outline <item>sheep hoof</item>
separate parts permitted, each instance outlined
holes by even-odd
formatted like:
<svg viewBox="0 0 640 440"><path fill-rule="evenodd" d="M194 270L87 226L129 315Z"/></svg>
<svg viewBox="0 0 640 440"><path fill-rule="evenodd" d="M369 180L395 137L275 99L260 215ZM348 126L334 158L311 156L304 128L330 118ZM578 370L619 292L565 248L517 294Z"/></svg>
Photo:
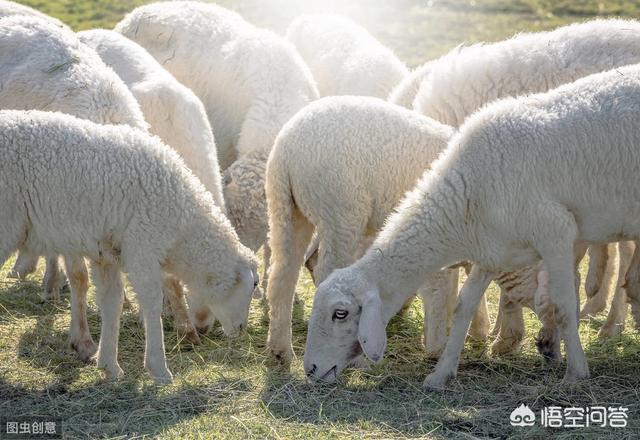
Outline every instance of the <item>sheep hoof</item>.
<svg viewBox="0 0 640 440"><path fill-rule="evenodd" d="M436 348L436 349L431 348L426 350L426 358L429 359L434 360L438 360L443 352L444 351L444 347L440 348Z"/></svg>
<svg viewBox="0 0 640 440"><path fill-rule="evenodd" d="M598 338L602 340L613 338L620 335L624 328L624 324L604 324L600 329L598 333Z"/></svg>
<svg viewBox="0 0 640 440"><path fill-rule="evenodd" d="M423 389L426 391L443 391L449 379L455 378L455 374L442 374L435 372L428 375L425 380L423 384Z"/></svg>
<svg viewBox="0 0 640 440"><path fill-rule="evenodd" d="M286 366L290 365L292 361L295 357L292 347L281 348L269 347L269 352L271 359L275 362L280 365Z"/></svg>
<svg viewBox="0 0 640 440"><path fill-rule="evenodd" d="M186 326L178 329L178 337L180 342L184 344L198 345L202 343L201 342L199 335L195 328L191 326Z"/></svg>
<svg viewBox="0 0 640 440"><path fill-rule="evenodd" d="M589 378L589 374L588 367L585 366L579 369L579 371L575 371L572 369L567 369L564 377L562 381L565 384L575 384L577 381Z"/></svg>
<svg viewBox="0 0 640 440"><path fill-rule="evenodd" d="M123 377L124 376L124 372L120 367L118 364L116 364L111 366L97 367L104 370L105 378L108 380L117 380Z"/></svg>
<svg viewBox="0 0 640 440"><path fill-rule="evenodd" d="M90 339L74 342L73 340L70 344L71 348L77 353L78 357L81 361L85 363L89 363L93 361L94 356L97 351L97 347L95 343Z"/></svg>
<svg viewBox="0 0 640 440"><path fill-rule="evenodd" d="M504 339L499 337L491 346L491 351L492 355L496 356L505 355L516 354L520 352L522 347L522 340L518 340L510 338L508 339Z"/></svg>
<svg viewBox="0 0 640 440"><path fill-rule="evenodd" d="M166 371L160 374L156 375L152 374L152 376L156 385L166 385L172 383L173 379L173 376L169 370L166 370Z"/></svg>

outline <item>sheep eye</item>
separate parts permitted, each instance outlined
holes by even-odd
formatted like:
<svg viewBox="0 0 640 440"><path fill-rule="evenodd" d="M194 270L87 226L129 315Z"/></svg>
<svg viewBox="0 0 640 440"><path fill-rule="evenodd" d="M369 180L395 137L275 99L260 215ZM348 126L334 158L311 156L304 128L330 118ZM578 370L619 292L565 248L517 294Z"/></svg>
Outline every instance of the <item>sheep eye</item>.
<svg viewBox="0 0 640 440"><path fill-rule="evenodd" d="M348 312L349 311L345 310L338 309L334 311L332 318L333 321L338 320L343 320L348 316Z"/></svg>

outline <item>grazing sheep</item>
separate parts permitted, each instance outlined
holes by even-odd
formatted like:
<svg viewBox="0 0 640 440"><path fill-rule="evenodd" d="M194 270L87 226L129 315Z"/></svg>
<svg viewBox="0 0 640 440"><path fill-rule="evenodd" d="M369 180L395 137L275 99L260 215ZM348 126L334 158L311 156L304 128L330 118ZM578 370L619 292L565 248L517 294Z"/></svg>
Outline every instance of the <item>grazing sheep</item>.
<svg viewBox="0 0 640 440"><path fill-rule="evenodd" d="M402 106L406 108L412 109L415 98L423 81L428 75L433 65L433 61L430 61L418 67L410 73L398 84L394 87L387 99L391 103Z"/></svg>
<svg viewBox="0 0 640 440"><path fill-rule="evenodd" d="M636 188L627 183L635 178L640 162L637 145L640 141L637 118L640 107L640 66L635 65L592 75L544 94L505 99L489 105L469 118L452 139L445 153L405 199L364 256L351 266L336 271L318 287L310 320L305 357L305 370L310 378L333 381L350 360L362 350L373 361L381 360L386 344L385 326L422 281L423 275L461 261L471 261L474 266L461 292L446 347L433 373L426 378L425 388L441 388L456 373L460 353L471 318L487 286L500 270L512 271L542 261L545 267L537 276L549 293L557 324L565 342L567 361L566 382L588 377L588 366L579 338L575 279L574 242L604 243L614 240L636 240L640 235L639 213L636 202L640 197ZM605 182L593 179L593 175L606 176Z"/></svg>
<svg viewBox="0 0 640 440"><path fill-rule="evenodd" d="M266 211L254 212L239 223L234 214L244 212L247 206L259 208L265 206L265 191L256 191L264 175L254 180L255 159L261 152L266 158L281 127L300 109L319 96L309 69L290 43L273 33L253 26L236 13L215 5L189 1L156 3L139 7L125 17L116 27L116 31L141 45L183 84L190 88L203 102L216 138L220 166L224 170L238 159L237 171L247 167L252 172L243 186L251 190L247 193L224 189L227 209L241 237L266 237ZM235 182L234 176L223 175L223 181ZM252 242L252 250L257 249Z"/></svg>
<svg viewBox="0 0 640 440"><path fill-rule="evenodd" d="M103 63L95 52L81 43L73 32L41 18L24 16L13 16L0 19L0 76L2 83L0 90L0 108L6 109L27 110L31 109L63 112L104 124L125 124L142 129L147 127L137 102L117 75ZM87 278L86 268L82 262L72 265L79 273L70 274L72 320L70 331L70 343L78 352L81 359L88 360L96 349L88 329L85 313L86 307L86 285L81 281ZM57 254L47 257L43 297L47 299L57 296L64 279L59 267ZM11 276L22 278L34 271L39 257L21 248Z"/></svg>
<svg viewBox="0 0 640 440"><path fill-rule="evenodd" d="M102 322L97 362L110 378L122 375L117 359L117 346L123 291L120 272L126 272L140 303L146 338L144 365L157 382L169 382L172 378L165 361L161 314L162 310L162 271L167 271L187 285L190 310L197 325L206 324L208 311L212 305L225 333L233 336L246 326L251 296L257 282L257 261L254 255L240 243L235 232L210 195L191 173L173 150L141 131L125 126L100 125L65 114L34 111L1 111L0 116L0 150L4 159L0 165L0 204L6 208L0 214L0 261L4 261L17 247L22 246L37 254L63 254L68 261L90 260Z"/></svg>
<svg viewBox="0 0 640 440"><path fill-rule="evenodd" d="M455 127L460 126L465 118L484 105L499 98L546 91L590 74L640 62L640 21L611 19L607 20L597 20L565 26L548 32L518 34L511 39L489 44L479 44L467 47L460 46L434 62L427 64L428 71L413 102L414 109L425 115ZM598 313L606 304L613 271L613 263L607 264L607 245L592 246L589 252L591 256L588 275L585 285L587 297L581 316ZM500 342L494 346L494 352L511 352L519 346L519 342L511 338L515 342L512 348ZM493 333L497 333L499 326L495 326ZM518 333L524 334L524 327ZM397 96L390 99L401 99Z"/></svg>
<svg viewBox="0 0 640 440"><path fill-rule="evenodd" d="M4 0L0 0L0 17L16 16L29 16L47 20L48 21L61 27L68 27L60 21L55 18L40 12L32 8L15 2Z"/></svg>
<svg viewBox="0 0 640 440"><path fill-rule="evenodd" d="M203 106L193 92L181 84L169 73L144 49L132 41L113 31L103 30L91 30L78 33L78 39L95 50L105 63L115 71L129 88L139 103L145 119L150 126L150 132L158 136L168 145L175 149L213 197L215 202L225 211L221 187L221 180L213 134Z"/></svg>
<svg viewBox="0 0 640 440"><path fill-rule="evenodd" d="M288 27L286 37L296 48L309 67L317 84L320 96L349 95L359 95L386 98L394 87L408 74L407 68L394 54L371 35L368 31L345 16L329 14L308 14L297 17Z"/></svg>
<svg viewBox="0 0 640 440"><path fill-rule="evenodd" d="M319 243L318 261L314 271L314 281L319 284L335 269L347 266L363 254L362 243L368 243L383 225L386 218L406 191L411 188L444 148L453 132L452 128L415 113L376 98L348 96L324 98L306 107L287 123L277 138L268 162L266 187L270 226L271 268L267 292L270 308L270 321L268 347L275 358L286 363L293 357L291 319L295 286L305 253L315 228ZM425 331L425 344L429 355L438 356L446 341L446 300L457 293L457 272L450 270L425 276L426 282L419 290L423 300L426 320Z"/></svg>

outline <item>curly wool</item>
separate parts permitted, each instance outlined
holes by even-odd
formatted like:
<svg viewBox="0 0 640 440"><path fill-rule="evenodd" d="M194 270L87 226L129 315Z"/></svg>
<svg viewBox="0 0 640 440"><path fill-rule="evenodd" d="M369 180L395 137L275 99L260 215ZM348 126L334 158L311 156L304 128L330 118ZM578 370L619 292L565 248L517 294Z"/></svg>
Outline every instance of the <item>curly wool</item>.
<svg viewBox="0 0 640 440"><path fill-rule="evenodd" d="M429 75L422 83L414 102L414 109L441 122L458 127L466 117L484 105L499 98L547 91L585 76L617 67L640 62L640 21L611 19L599 19L583 23L572 24L547 32L519 34L510 39L490 44L478 44L467 47L460 46L434 62Z"/></svg>
<svg viewBox="0 0 640 440"><path fill-rule="evenodd" d="M118 33L106 30L91 30L78 33L80 41L92 48L99 54L103 61L115 71L130 89L140 105L145 118L150 125L150 132L158 136L168 145L174 148L181 156L185 162L213 196L217 204L225 211L221 187L221 180L213 134L203 106L193 92L181 84L169 73L142 47Z"/></svg>
<svg viewBox="0 0 640 440"><path fill-rule="evenodd" d="M359 95L386 98L390 92L408 73L406 66L394 54L371 35L368 31L345 16L329 14L309 14L297 17L289 26L286 33L287 40L294 44L309 67L317 83L320 96L345 95Z"/></svg>

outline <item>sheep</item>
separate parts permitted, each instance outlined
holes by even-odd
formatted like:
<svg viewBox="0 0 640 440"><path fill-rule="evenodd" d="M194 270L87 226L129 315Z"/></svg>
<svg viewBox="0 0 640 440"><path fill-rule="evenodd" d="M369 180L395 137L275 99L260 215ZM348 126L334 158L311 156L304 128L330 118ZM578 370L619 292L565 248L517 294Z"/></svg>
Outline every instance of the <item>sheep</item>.
<svg viewBox="0 0 640 440"><path fill-rule="evenodd" d="M333 381L351 359L361 351L375 363L382 358L386 344L385 325L422 281L423 275L461 261L471 261L474 266L461 291L448 341L435 369L425 380L425 388L442 388L456 373L460 354L471 317L487 286L500 270L512 271L542 261L544 265L537 278L548 292L560 333L564 338L568 363L564 381L569 382L589 377L589 368L579 339L574 267L574 242L604 243L619 240L636 240L640 234L637 204L633 203L639 196L632 182L640 163L636 145L640 140L636 119L640 106L640 66L632 65L589 76L546 93L517 98L507 98L488 105L470 117L451 140L444 154L404 200L364 256L349 267L337 270L318 287L309 324L304 363L306 373L311 379ZM606 183L592 178L595 174L607 177Z"/></svg>
<svg viewBox="0 0 640 440"><path fill-rule="evenodd" d="M434 62L430 61L416 68L410 73L398 84L393 88L387 99L391 103L402 106L409 109L413 109L413 103L422 83L430 72Z"/></svg>
<svg viewBox="0 0 640 440"><path fill-rule="evenodd" d="M203 106L193 92L181 84L170 74L144 49L132 41L113 31L98 29L78 33L79 40L95 50L105 63L115 71L129 88L140 105L146 121L150 126L150 132L158 136L179 153L187 165L201 181L224 212L225 206L222 194L220 173L213 134Z"/></svg>
<svg viewBox="0 0 640 440"><path fill-rule="evenodd" d="M97 356L97 367L105 369L107 377L116 378L123 374L117 360L117 346L123 291L120 272L126 272L139 300L145 327L145 367L158 383L171 382L172 376L166 365L161 315L162 307L162 271L168 272L188 285L189 312L199 327L211 319L208 312L212 308L226 335L234 336L246 326L251 297L257 282L257 258L239 242L236 233L211 196L174 151L146 133L127 126L101 125L60 113L33 111L0 111L0 148L4 159L0 165L1 205L6 208L0 214L0 261L4 261L19 245L39 254L62 254L72 263L89 258L102 318L101 336Z"/></svg>
<svg viewBox="0 0 640 440"><path fill-rule="evenodd" d="M617 20L597 20L565 26L548 32L518 34L510 39L490 44L479 44L467 47L459 46L441 58L422 67L427 71L413 102L413 108L423 114L450 125L457 127L472 113L486 104L498 98L546 91L552 88L590 74L626 65L640 62L640 21ZM583 308L582 316L596 313L604 308L613 271L612 263L607 266L606 246L593 246L590 250L589 274L586 281L587 302ZM516 348L520 342L515 340L512 348L499 341L493 347L494 352L509 352ZM391 100L407 99L392 95ZM499 331L496 325L493 333Z"/></svg>
<svg viewBox="0 0 640 440"><path fill-rule="evenodd" d="M3 85L0 95L0 107L12 109L33 109L64 112L102 124L124 124L144 130L148 127L138 103L122 81L100 58L93 50L82 44L73 32L36 17L9 17L0 19L0 68ZM71 291L71 311L70 344L77 352L81 360L89 361L95 352L96 347L89 332L86 316L86 283L82 282L87 276L85 267L80 262L66 269L74 271L69 276ZM175 326L179 334L191 342L197 342L198 334L192 324L184 318L185 313L181 291L171 287L176 284L167 279L166 291L176 314ZM58 256L48 256L44 282L44 299L56 298L64 278L58 268ZM15 278L22 278L34 271L38 258L21 249L12 274Z"/></svg>
<svg viewBox="0 0 640 440"><path fill-rule="evenodd" d="M62 22L55 18L45 14L32 8L15 2L4 0L0 0L0 17L19 16L30 16L46 20L58 26L68 28Z"/></svg>
<svg viewBox="0 0 640 440"><path fill-rule="evenodd" d="M349 265L362 254L361 246L381 228L386 218L403 194L414 185L423 172L445 147L453 129L416 113L371 97L344 96L322 98L299 112L285 125L276 140L267 165L266 188L270 227L271 268L267 290L270 313L268 347L273 358L287 364L293 358L291 319L293 297L300 267L313 232L317 230L320 250L313 280L320 284L333 270ZM423 299L426 321L424 342L430 356L437 356L444 346L446 338L446 320L442 315L448 299L457 293L457 272L450 270L427 276L425 285L418 290Z"/></svg>
<svg viewBox="0 0 640 440"><path fill-rule="evenodd" d="M235 162L235 177L233 171L223 172L223 182L238 182L237 176L246 168L249 173L238 186L249 189L247 193L223 186L227 209L240 237L263 238L250 243L254 252L262 245L266 236L266 207L263 181L265 176L254 173L265 166L256 166L256 158L261 155L266 159L280 128L300 109L318 97L318 92L309 69L291 44L272 32L254 27L236 13L215 5L187 1L154 3L137 8L116 25L115 30L142 46L182 83L191 89L203 102L216 138L220 166L223 171ZM263 210L251 212L245 217L248 207Z"/></svg>
<svg viewBox="0 0 640 440"><path fill-rule="evenodd" d="M386 98L394 86L400 82L408 73L406 66L387 48L378 41L365 29L347 17L333 14L306 14L295 18L286 30L286 39L294 45L307 64L317 84L320 96L347 95L359 95Z"/></svg>

